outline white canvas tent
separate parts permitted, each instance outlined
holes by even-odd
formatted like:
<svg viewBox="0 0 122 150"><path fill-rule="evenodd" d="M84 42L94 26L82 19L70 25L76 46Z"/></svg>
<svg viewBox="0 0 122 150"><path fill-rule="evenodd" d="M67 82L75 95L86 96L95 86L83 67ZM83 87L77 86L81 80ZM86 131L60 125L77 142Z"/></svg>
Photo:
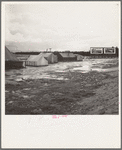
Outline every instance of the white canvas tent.
<svg viewBox="0 0 122 150"><path fill-rule="evenodd" d="M56 58L54 54L52 53L40 53L40 55L41 55L45 58L47 59L45 60L49 61L47 62L51 64L56 62Z"/></svg>
<svg viewBox="0 0 122 150"><path fill-rule="evenodd" d="M26 62L26 66L47 66L48 65L48 61L41 55L40 54L38 55L32 55L28 58Z"/></svg>
<svg viewBox="0 0 122 150"><path fill-rule="evenodd" d="M19 61L15 55L11 52L9 50L5 45L5 61Z"/></svg>

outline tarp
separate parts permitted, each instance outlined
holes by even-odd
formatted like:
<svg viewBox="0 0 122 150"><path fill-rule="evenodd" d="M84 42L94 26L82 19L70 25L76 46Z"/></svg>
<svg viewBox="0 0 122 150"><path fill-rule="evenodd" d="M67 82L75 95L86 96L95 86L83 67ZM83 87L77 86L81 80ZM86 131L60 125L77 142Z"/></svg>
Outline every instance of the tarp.
<svg viewBox="0 0 122 150"><path fill-rule="evenodd" d="M46 59L48 62L49 63L54 63L55 61L55 57L53 53L41 53L38 55L42 55L45 59L46 57Z"/></svg>
<svg viewBox="0 0 122 150"><path fill-rule="evenodd" d="M5 45L5 61L19 61L15 55L11 52L9 50Z"/></svg>
<svg viewBox="0 0 122 150"><path fill-rule="evenodd" d="M26 65L31 66L47 66L48 65L48 61L41 55L40 54L38 55L31 55L28 59L27 58Z"/></svg>

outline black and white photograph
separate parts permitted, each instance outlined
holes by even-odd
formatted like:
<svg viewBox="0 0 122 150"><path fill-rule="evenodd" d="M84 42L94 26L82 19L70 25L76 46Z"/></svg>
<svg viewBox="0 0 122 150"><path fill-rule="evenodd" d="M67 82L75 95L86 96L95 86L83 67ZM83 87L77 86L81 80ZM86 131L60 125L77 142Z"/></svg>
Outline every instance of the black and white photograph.
<svg viewBox="0 0 122 150"><path fill-rule="evenodd" d="M9 4L5 5L5 113L8 114L59 114L70 115L72 114L77 115L81 114L83 115L87 114L92 115L119 114L119 104L118 77L119 69L118 65L119 51L119 7L117 3L110 4L101 2L94 4L81 3L77 5L77 3L71 4L66 2L64 3L51 3L46 4L46 2L42 4L19 4L19 2L16 4Z"/></svg>
<svg viewBox="0 0 122 150"><path fill-rule="evenodd" d="M3 37L2 52L5 54L3 59L5 68L4 72L5 100L3 104L5 108L4 113L5 117L17 116L15 117L24 116L35 116L45 117L49 115L54 119L67 118L72 116L79 117L79 116L86 117L98 116L99 117L113 116L114 117L119 116L120 112L120 81L119 77L121 60L120 59L121 52L120 37L121 30L120 23L121 22L120 15L120 1L74 1L51 1L46 2L42 1L38 2L11 2L3 2L3 16L2 20L3 28Z"/></svg>

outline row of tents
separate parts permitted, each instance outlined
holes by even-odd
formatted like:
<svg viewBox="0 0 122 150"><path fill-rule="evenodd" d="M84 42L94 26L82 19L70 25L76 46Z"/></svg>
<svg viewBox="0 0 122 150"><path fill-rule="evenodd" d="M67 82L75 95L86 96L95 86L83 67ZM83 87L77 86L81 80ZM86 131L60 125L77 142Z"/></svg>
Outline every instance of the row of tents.
<svg viewBox="0 0 122 150"><path fill-rule="evenodd" d="M55 54L51 53L41 53L38 55L30 55L30 56L26 61L26 66L45 66L49 64L57 63L59 61L64 61L62 62L67 61L79 61L77 60L81 61L83 60L83 56L77 54L69 53L59 53Z"/></svg>
<svg viewBox="0 0 122 150"><path fill-rule="evenodd" d="M38 55L31 55L25 58L27 59L22 61L17 57L16 56L16 55L9 51L9 50L6 46L5 48L5 63L6 69L9 68L21 68L27 66L47 66L49 64L57 63L59 61L79 61L77 60L81 61L83 60L83 56L76 54L66 52L68 53L59 53L57 52L56 54L50 53L41 53Z"/></svg>

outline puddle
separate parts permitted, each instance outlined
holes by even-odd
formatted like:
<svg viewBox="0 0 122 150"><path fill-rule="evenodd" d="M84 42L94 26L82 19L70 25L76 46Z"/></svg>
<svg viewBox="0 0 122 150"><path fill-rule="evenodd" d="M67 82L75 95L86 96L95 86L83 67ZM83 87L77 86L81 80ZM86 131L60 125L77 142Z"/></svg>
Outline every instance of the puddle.
<svg viewBox="0 0 122 150"><path fill-rule="evenodd" d="M93 60L95 61L91 60L93 61L88 60L87 62L85 61L83 62L81 67L75 67L71 70L74 71L78 71L82 73L87 73L91 71L105 72L114 71L118 70L118 67L108 68L104 69L106 68L102 68L103 65L108 64L108 65L111 64L116 64L114 63L109 63L111 62L107 63L107 60Z"/></svg>
<svg viewBox="0 0 122 150"><path fill-rule="evenodd" d="M113 71L117 71L119 69L115 67L116 68L109 68L105 69L99 68L92 68L92 71L105 72Z"/></svg>
<svg viewBox="0 0 122 150"><path fill-rule="evenodd" d="M24 75L20 77L17 77L19 78L14 80L19 81L21 81L23 78L23 80L34 79L50 79L63 80L68 80L68 78L60 77L59 77L55 75L44 74L40 75L32 75L24 76Z"/></svg>

